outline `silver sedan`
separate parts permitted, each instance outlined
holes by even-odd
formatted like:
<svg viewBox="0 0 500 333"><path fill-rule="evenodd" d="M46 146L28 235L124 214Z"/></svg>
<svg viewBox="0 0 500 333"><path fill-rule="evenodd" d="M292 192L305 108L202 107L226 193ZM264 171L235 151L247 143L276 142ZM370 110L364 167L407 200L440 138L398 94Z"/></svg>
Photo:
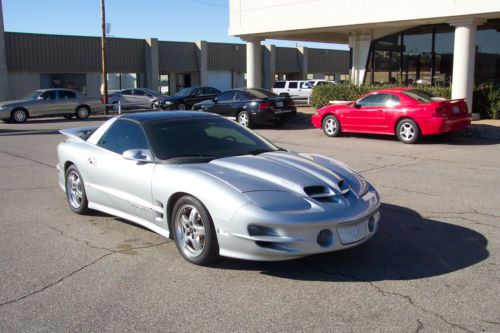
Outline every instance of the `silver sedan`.
<svg viewBox="0 0 500 333"><path fill-rule="evenodd" d="M44 116L63 116L68 119L74 116L80 119L87 119L92 113L104 111L104 106L99 98L88 98L76 90L66 89L45 89L41 90L35 90L20 100L16 100L0 102L0 119L6 121L10 121L18 123L24 123L29 117Z"/></svg>
<svg viewBox="0 0 500 333"><path fill-rule="evenodd" d="M195 112L149 112L112 118L99 127L78 128L61 131L69 138L59 144L57 166L59 185L66 193L69 206L75 213L84 214L91 208L132 221L165 236L174 239L179 251L186 260L196 264L209 264L221 256L254 260L282 260L345 249L361 244L371 238L378 229L380 200L376 191L364 178L342 163L323 156L285 151L250 130L217 115Z"/></svg>

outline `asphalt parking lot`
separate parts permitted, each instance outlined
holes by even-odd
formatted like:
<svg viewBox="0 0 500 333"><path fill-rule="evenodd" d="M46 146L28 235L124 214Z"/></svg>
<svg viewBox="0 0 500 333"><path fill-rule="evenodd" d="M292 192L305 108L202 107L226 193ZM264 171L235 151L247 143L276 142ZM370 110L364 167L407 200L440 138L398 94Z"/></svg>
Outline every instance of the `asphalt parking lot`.
<svg viewBox="0 0 500 333"><path fill-rule="evenodd" d="M78 331L172 331L179 332L204 331L313 331L434 332L439 331L500 332L500 142L461 137L431 138L417 145L405 145L390 137L352 135L333 139L325 137L320 130L301 125L287 125L281 129L263 128L256 130L284 148L327 155L346 163L363 174L380 192L383 204L381 226L378 235L364 245L349 250L286 262L271 263L225 260L212 267L198 267L185 262L178 253L173 242L126 221L98 213L88 216L74 215L67 206L65 196L56 183L56 145L62 138L57 129L101 123L104 116L83 122L54 119L36 119L20 125L0 123L0 332L29 331L61 332Z"/></svg>

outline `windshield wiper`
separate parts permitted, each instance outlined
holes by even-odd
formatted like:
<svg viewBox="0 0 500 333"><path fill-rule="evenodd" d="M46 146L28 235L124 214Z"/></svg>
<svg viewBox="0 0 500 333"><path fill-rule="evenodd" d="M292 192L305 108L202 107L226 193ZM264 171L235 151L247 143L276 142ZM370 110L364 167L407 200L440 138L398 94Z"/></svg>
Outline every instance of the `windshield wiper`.
<svg viewBox="0 0 500 333"><path fill-rule="evenodd" d="M173 155L166 158L167 159L177 158L186 157L200 157L215 158L219 158L219 156L211 155L213 154L195 153L191 153L189 154L185 154Z"/></svg>
<svg viewBox="0 0 500 333"><path fill-rule="evenodd" d="M282 148L279 148L275 150L265 149L257 149L246 152L245 154L258 155L264 153L271 152L282 151L286 151L286 150Z"/></svg>

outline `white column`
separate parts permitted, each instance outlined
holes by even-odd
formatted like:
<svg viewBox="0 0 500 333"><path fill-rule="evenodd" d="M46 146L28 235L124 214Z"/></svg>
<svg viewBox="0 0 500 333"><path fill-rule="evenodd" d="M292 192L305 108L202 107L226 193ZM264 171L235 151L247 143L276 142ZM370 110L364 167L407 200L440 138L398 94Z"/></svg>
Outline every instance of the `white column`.
<svg viewBox="0 0 500 333"><path fill-rule="evenodd" d="M453 64L452 87L452 99L465 98L469 112L472 112L473 87L474 81L475 55L476 41L477 21L473 19L465 19L451 22L449 23L455 27Z"/></svg>
<svg viewBox="0 0 500 333"><path fill-rule="evenodd" d="M263 88L271 90L274 83L274 80L276 60L276 53L274 45L264 45L264 61L263 65L264 73Z"/></svg>
<svg viewBox="0 0 500 333"><path fill-rule="evenodd" d="M146 38L145 41L145 55L146 87L155 91L158 91L159 85L159 53L158 40L155 38Z"/></svg>
<svg viewBox="0 0 500 333"><path fill-rule="evenodd" d="M307 79L308 69L308 49L307 47L299 46L298 48L300 55L301 55L299 60L301 68L302 74L301 80L305 80Z"/></svg>
<svg viewBox="0 0 500 333"><path fill-rule="evenodd" d="M367 60L368 59L370 46L372 39L371 33L363 33L351 32L349 36L349 45L352 49L352 61L351 76L351 80L354 84L358 85L362 85L365 77Z"/></svg>
<svg viewBox="0 0 500 333"><path fill-rule="evenodd" d="M199 85L204 86L208 85L208 43L205 41L198 41L197 43L196 41L197 51L198 64L199 68L198 67L199 74Z"/></svg>
<svg viewBox="0 0 500 333"><path fill-rule="evenodd" d="M262 53L260 41L259 39L246 39L247 43L246 45L247 79L247 88L262 88Z"/></svg>
<svg viewBox="0 0 500 333"><path fill-rule="evenodd" d="M2 12L2 0L0 0L0 101L7 100L9 96L8 73L7 65L6 50L4 35L3 10Z"/></svg>

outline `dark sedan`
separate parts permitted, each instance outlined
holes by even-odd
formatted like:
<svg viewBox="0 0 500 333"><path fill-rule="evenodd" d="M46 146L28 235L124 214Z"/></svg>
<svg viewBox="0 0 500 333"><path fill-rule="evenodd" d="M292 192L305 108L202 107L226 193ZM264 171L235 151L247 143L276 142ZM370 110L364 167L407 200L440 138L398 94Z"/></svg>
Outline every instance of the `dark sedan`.
<svg viewBox="0 0 500 333"><path fill-rule="evenodd" d="M194 104L202 101L209 100L214 98L221 93L218 89L211 87L191 87L182 89L175 94L171 96L162 98L156 102L155 109L168 110L186 110L191 109Z"/></svg>
<svg viewBox="0 0 500 333"><path fill-rule="evenodd" d="M296 108L291 98L284 96L279 96L272 92L264 89L254 88L240 88L226 91L214 99L198 103L193 106L193 110L209 112L236 119L238 123L243 126L251 128L255 124L260 124L273 123L277 125L282 125L291 117L296 115Z"/></svg>

